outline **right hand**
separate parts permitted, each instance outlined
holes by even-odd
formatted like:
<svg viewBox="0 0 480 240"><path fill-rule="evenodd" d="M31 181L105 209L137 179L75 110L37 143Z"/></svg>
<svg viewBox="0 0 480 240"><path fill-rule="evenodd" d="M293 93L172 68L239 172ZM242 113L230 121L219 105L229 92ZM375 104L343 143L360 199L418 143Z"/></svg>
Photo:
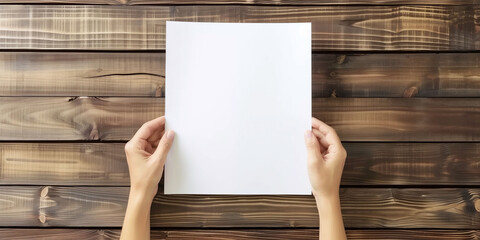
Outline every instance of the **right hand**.
<svg viewBox="0 0 480 240"><path fill-rule="evenodd" d="M165 117L162 116L143 124L134 136L125 146L125 150L129 171L131 186L131 192L142 197L145 196L151 201L157 192L159 182L161 178L168 151L170 150L174 137L174 133L172 130L166 131L165 126Z"/></svg>
<svg viewBox="0 0 480 240"><path fill-rule="evenodd" d="M317 200L317 201L334 198L338 198L341 177L347 154L347 153L334 129L316 118L312 118L312 131L308 130L305 134L305 142L307 149L308 172L313 194Z"/></svg>

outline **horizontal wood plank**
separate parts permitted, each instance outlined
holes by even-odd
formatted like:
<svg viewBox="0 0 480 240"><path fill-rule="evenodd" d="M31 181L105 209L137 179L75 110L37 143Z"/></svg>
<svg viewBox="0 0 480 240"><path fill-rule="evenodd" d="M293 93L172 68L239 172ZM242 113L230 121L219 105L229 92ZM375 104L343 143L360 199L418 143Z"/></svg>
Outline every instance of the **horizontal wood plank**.
<svg viewBox="0 0 480 240"><path fill-rule="evenodd" d="M171 13L173 7L122 7L85 5L81 6L71 5L62 6L54 5L3 5L0 15L0 49L61 49L84 50L124 50L165 49L165 20L173 20Z"/></svg>
<svg viewBox="0 0 480 240"><path fill-rule="evenodd" d="M480 97L480 54L473 53L420 54L336 54L314 54L312 58L312 96L317 97L326 97L330 96L345 97Z"/></svg>
<svg viewBox="0 0 480 240"><path fill-rule="evenodd" d="M348 154L341 181L341 185L362 186L397 185L451 185L449 186L460 185L464 186L471 185L480 185L480 144L476 143L349 143L344 144Z"/></svg>
<svg viewBox="0 0 480 240"><path fill-rule="evenodd" d="M312 97L328 97L332 96L343 97L480 97L480 53L408 54L321 54L314 53L312 57ZM165 53L91 53L79 52L73 54L69 52L0 52L0 96L140 96L163 97L165 90Z"/></svg>
<svg viewBox="0 0 480 240"><path fill-rule="evenodd" d="M352 228L417 228L480 229L480 189L447 188L429 189L357 188L343 188L340 193L345 226ZM188 227L209 228L213 227L226 228L249 227L318 227L318 215L313 196L214 196L192 195L164 195L158 194L154 200L152 207L151 222L153 227ZM121 226L127 202L129 187L61 187L1 186L0 191L0 226L64 226L87 227L117 227Z"/></svg>
<svg viewBox="0 0 480 240"><path fill-rule="evenodd" d="M147 121L163 115L164 111L164 99L150 98L106 98L84 97L69 98L61 97L32 97L28 98L10 97L0 98L0 112L4 112L0 117L0 140L119 140L129 140L142 124Z"/></svg>
<svg viewBox="0 0 480 240"><path fill-rule="evenodd" d="M102 185L129 186L129 174L124 149L124 143L9 143L0 143L0 185L10 185L14 184L31 185Z"/></svg>
<svg viewBox="0 0 480 240"><path fill-rule="evenodd" d="M260 22L265 23L302 22L312 22L312 49L317 50L343 50L360 51L367 50L371 51L382 50L386 51L393 50L415 50L434 51L467 49L472 50L480 47L475 28L479 24L477 16L480 10L480 6L470 6L440 7L430 6L366 7L361 6L351 7L298 7L218 6L214 8L210 6L183 6L175 7L174 19L178 21L223 22Z"/></svg>
<svg viewBox="0 0 480 240"><path fill-rule="evenodd" d="M405 98L314 98L312 105L313 115L334 127L343 141L411 141L456 142L480 141L480 129L477 125L480 121L480 98L453 98L449 99L441 98L430 99L424 98L413 99ZM73 98L51 97L0 97L0 132L0 139L5 141L20 140L129 140L143 123L164 114L164 98L97 98L83 97Z"/></svg>
<svg viewBox="0 0 480 240"><path fill-rule="evenodd" d="M443 142L462 141L480 141L480 129L477 125L480 121L480 108L479 99L445 99L441 98L435 99L430 98L414 99L388 98L328 98L324 99L319 98L312 100L313 115L335 128L342 141L439 141Z"/></svg>
<svg viewBox="0 0 480 240"><path fill-rule="evenodd" d="M476 167L480 164L480 143L349 143L344 143L348 153L341 184L345 186L414 185L418 186L427 185L455 186L460 185L466 186L470 185L475 186L480 185L480 168ZM123 149L124 143L28 143L0 143L0 185L65 185L69 186L82 185L92 185L129 186L129 179L128 168Z"/></svg>
<svg viewBox="0 0 480 240"><path fill-rule="evenodd" d="M367 8L362 6L345 7L341 6L312 7L242 6L219 5L211 6L140 6L134 7L86 5L82 6L68 5L64 6L52 5L4 5L0 18L0 48L7 49L71 49L94 50L160 50L165 48L165 20L212 22L312 22L312 46L314 50L371 51L381 50L390 51L418 50L429 51L476 50L480 49L480 41L477 35L479 6L372 6Z"/></svg>
<svg viewBox="0 0 480 240"><path fill-rule="evenodd" d="M91 53L79 52L75 53L67 52L0 52L0 96L163 96L165 81L165 53Z"/></svg>
<svg viewBox="0 0 480 240"><path fill-rule="evenodd" d="M357 4L366 5L447 5L466 5L479 4L479 0L436 0L432 1L424 0L377 0L373 1L365 0L300 0L302 1L294 0L210 0L206 1L202 0L0 0L0 3L21 4L29 3L38 4L42 3L45 4L86 4L109 5L152 5L156 4L161 5L181 5L185 4L208 5L226 5L230 4L253 5L359 5Z"/></svg>
<svg viewBox="0 0 480 240"><path fill-rule="evenodd" d="M272 230L258 229L226 230L165 230L153 229L151 232L151 239L163 239L167 240L182 239L211 240L224 240L228 239L245 240L255 239L262 240L291 239L292 240L318 240L318 229L276 229ZM397 240L474 240L480 238L480 231L476 230L384 230L380 229L376 230L370 230L357 229L346 231L348 239L363 240L378 240L382 239ZM73 229L65 228L21 229L4 228L0 230L0 235L11 240L36 239L48 240L67 239L111 240L120 238L120 229Z"/></svg>

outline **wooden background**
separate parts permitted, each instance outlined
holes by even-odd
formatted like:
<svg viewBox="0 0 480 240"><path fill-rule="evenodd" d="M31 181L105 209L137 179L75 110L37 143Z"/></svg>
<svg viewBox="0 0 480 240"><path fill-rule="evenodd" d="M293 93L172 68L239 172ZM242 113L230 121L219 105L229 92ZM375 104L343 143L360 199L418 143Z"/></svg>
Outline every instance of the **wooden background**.
<svg viewBox="0 0 480 240"><path fill-rule="evenodd" d="M266 22L312 22L313 38L313 115L336 127L349 153L342 181L341 193L342 209L349 239L480 239L480 0L470 0L193 0L0 0L0 239L118 239L127 201L129 180L123 146L143 122L162 115L164 110L165 21ZM153 239L317 239L318 219L312 196L166 196L158 194L152 207Z"/></svg>

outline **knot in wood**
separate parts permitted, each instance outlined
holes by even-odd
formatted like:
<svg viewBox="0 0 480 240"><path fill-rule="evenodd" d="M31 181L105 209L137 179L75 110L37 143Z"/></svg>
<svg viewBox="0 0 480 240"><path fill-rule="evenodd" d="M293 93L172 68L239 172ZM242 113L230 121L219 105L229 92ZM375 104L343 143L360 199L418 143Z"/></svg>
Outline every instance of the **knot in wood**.
<svg viewBox="0 0 480 240"><path fill-rule="evenodd" d="M46 218L45 214L40 214L39 217L39 221L44 224L46 223L47 217Z"/></svg>
<svg viewBox="0 0 480 240"><path fill-rule="evenodd" d="M404 91L403 97L409 98L414 97L418 94L418 88L416 87L411 87L409 88Z"/></svg>
<svg viewBox="0 0 480 240"><path fill-rule="evenodd" d="M40 195L42 198L47 197L49 189L48 185L47 187L45 187L41 190Z"/></svg>

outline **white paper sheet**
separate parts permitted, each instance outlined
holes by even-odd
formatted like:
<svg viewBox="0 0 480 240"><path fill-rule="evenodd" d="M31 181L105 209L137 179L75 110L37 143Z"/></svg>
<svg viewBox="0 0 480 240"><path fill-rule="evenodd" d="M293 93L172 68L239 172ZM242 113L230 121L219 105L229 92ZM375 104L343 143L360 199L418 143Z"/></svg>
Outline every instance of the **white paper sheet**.
<svg viewBox="0 0 480 240"><path fill-rule="evenodd" d="M165 107L166 127L176 132L174 143L168 156L165 168L165 194L310 194L311 189L308 179L306 161L306 150L304 144L304 132L311 128L311 23L209 23L167 22L166 37L166 103Z"/></svg>

